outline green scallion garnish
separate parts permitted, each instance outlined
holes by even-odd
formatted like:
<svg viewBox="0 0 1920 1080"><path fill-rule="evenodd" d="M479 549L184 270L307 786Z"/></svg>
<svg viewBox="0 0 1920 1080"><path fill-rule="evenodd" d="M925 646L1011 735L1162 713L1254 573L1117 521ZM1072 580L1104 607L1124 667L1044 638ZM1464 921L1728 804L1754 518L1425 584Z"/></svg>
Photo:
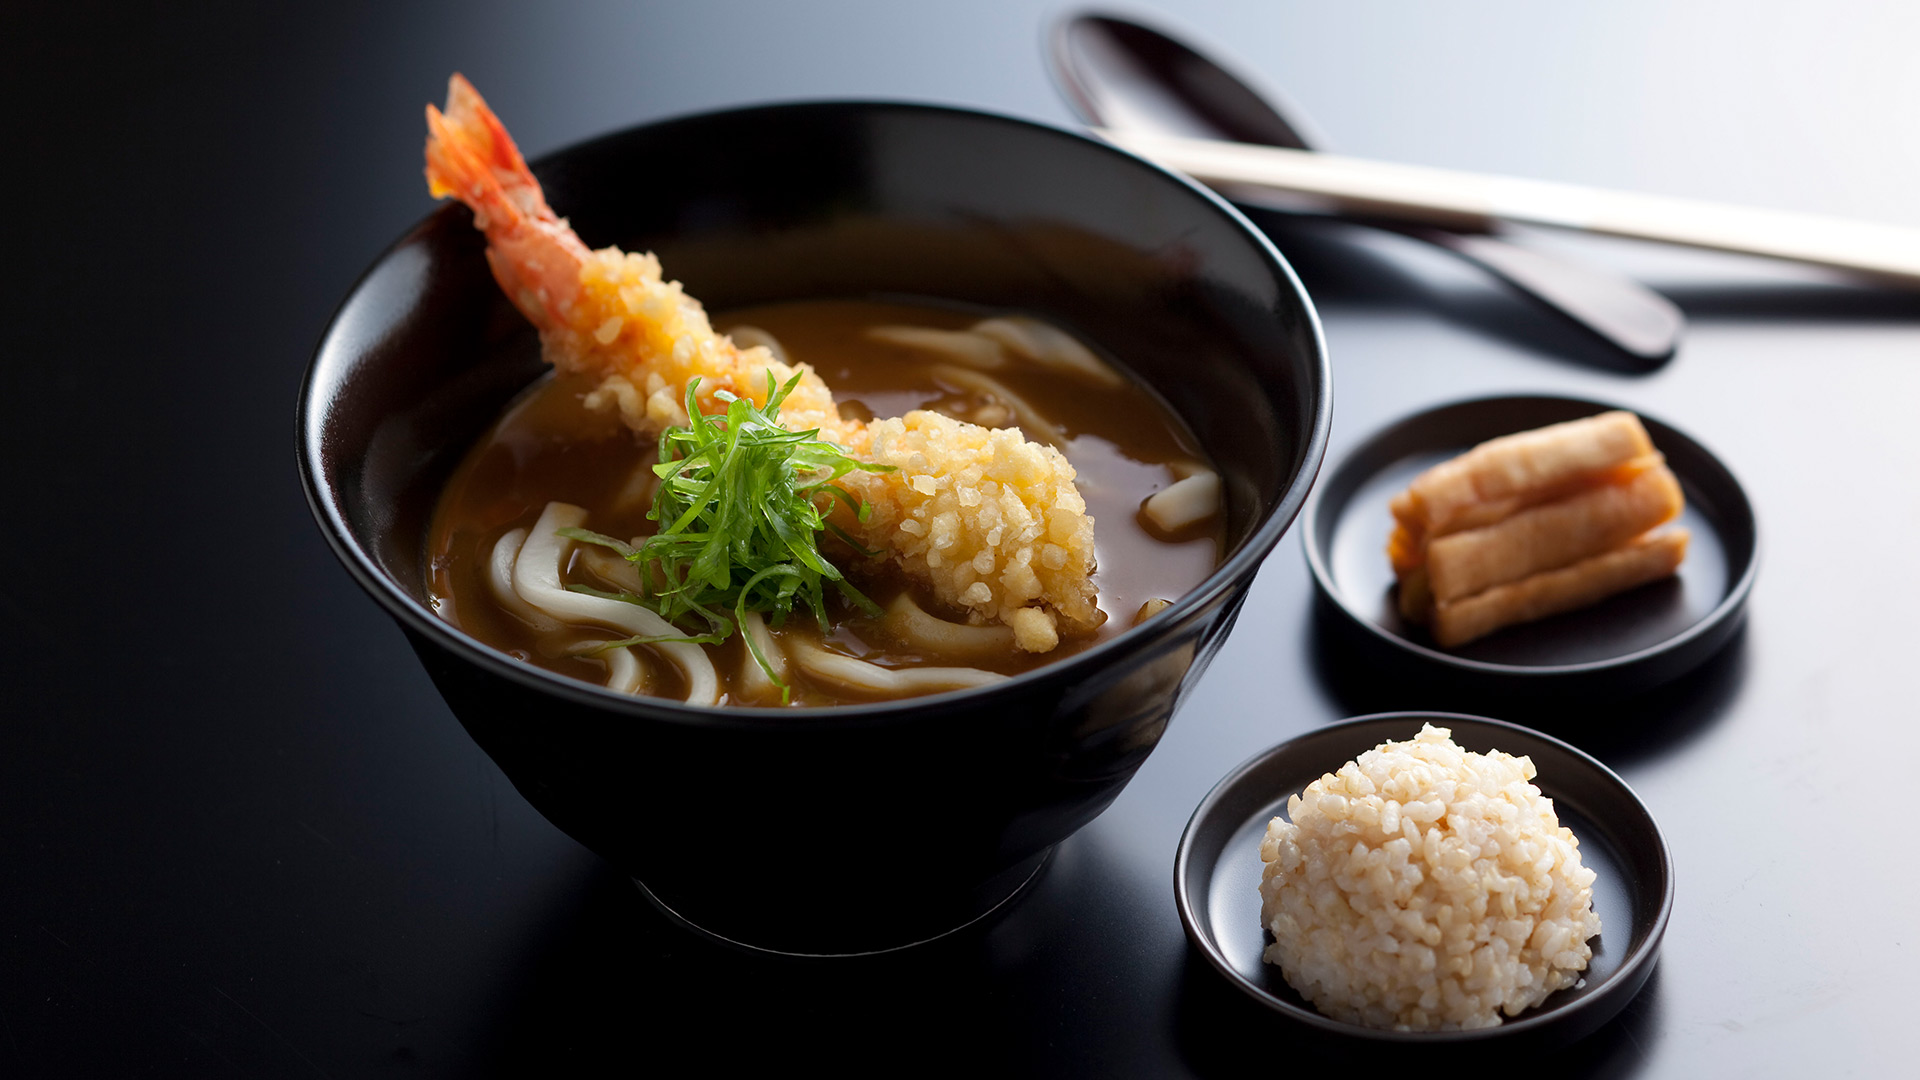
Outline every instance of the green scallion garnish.
<svg viewBox="0 0 1920 1080"><path fill-rule="evenodd" d="M728 404L724 414L704 415L697 406L697 378L686 389L687 426L667 429L660 442L659 482L647 517L660 527L637 547L585 529L562 529L562 536L611 548L639 566L642 594L602 593L579 585L570 588L643 605L675 625L704 624L705 631L680 638L634 639L601 647L668 641L717 642L726 640L752 611L762 613L778 628L797 605L805 604L826 631L826 584L863 611L876 616L880 608L848 582L817 546L819 532L830 529L864 554L871 554L825 518L835 500L845 503L864 522L872 509L835 482L852 471L887 472L892 467L859 462L814 430L791 432L776 422L780 405L802 378L798 374L781 387L768 372L768 400L764 408L722 390L716 396ZM749 652L787 700L790 692L750 633L745 636Z"/></svg>

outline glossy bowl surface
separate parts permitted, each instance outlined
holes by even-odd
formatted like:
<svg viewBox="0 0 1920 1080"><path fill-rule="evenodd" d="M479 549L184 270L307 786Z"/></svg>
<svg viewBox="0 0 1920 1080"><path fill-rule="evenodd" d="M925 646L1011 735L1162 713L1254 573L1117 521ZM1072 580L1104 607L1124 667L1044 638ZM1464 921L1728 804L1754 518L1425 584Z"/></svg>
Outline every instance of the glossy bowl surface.
<svg viewBox="0 0 1920 1080"><path fill-rule="evenodd" d="M1257 567L1299 511L1323 456L1331 412L1329 368L1315 312L1283 258L1234 209L1199 186L1104 144L1042 125L957 109L901 104L818 103L742 109L633 128L561 151L533 165L553 205L591 245L650 251L711 310L805 298L906 297L1038 314L1076 332L1140 377L1185 418L1222 471L1228 515L1225 559L1199 587L1138 629L1071 658L988 688L885 703L797 711L715 708L620 695L516 662L436 617L427 605L425 536L438 492L457 462L510 398L543 371L536 335L495 286L467 209L448 204L394 244L352 288L317 349L298 407L300 468L317 521L350 573L399 623L455 714L537 809L565 831L641 880L660 905L720 938L778 952L844 954L899 947L964 923L1020 887L1054 844L1097 815L1133 775L1230 627Z"/></svg>

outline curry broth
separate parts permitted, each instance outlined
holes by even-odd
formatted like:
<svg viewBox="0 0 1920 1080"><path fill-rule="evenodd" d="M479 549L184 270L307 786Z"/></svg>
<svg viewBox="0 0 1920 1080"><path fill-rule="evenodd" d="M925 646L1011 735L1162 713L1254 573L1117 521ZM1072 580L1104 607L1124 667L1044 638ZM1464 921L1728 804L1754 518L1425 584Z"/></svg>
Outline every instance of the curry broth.
<svg viewBox="0 0 1920 1080"><path fill-rule="evenodd" d="M589 529L626 539L655 531L647 519L654 448L638 440L613 414L588 411L582 403L592 380L548 375L517 399L460 464L437 507L430 537L430 603L440 615L470 635L527 663L595 683L606 682L606 662L567 654L579 642L621 635L611 630L542 636L494 602L487 582L494 543L509 530L531 527L550 500L587 508ZM1155 395L1133 382L1110 389L1018 360L990 373L1059 428L1095 527L1099 603L1108 618L1093 636L1067 638L1045 655L1016 652L986 661L928 655L903 647L876 622L836 598L828 605L835 624L823 639L838 651L883 666L970 666L1013 675L1073 654L1127 630L1144 601L1180 598L1213 571L1221 555L1224 513L1175 536L1158 536L1138 515L1141 501L1174 481L1170 463L1205 462L1191 433ZM932 369L942 361L922 351L871 340L865 331L880 324L963 330L982 315L939 307L859 301L812 301L760 306L715 316L716 329L755 326L777 338L791 362L812 364L849 416L888 417L925 407L967 420L996 413L990 397L941 380ZM823 534L822 551L866 594L884 607L904 587L931 613L964 622L921 589ZM708 646L730 704L776 704L736 696L735 675L750 661L737 633L723 645ZM803 672L790 670L793 703L819 706L872 699L812 682ZM649 655L649 695L682 696L685 687L674 664ZM811 615L798 609L779 633L822 637ZM581 560L576 549L568 578Z"/></svg>

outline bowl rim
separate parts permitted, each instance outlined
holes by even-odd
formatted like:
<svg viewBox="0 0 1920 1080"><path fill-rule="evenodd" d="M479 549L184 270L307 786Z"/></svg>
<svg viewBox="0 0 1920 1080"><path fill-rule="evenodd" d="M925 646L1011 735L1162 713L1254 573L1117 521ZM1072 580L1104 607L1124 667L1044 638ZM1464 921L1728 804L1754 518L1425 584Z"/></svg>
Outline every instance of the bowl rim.
<svg viewBox="0 0 1920 1080"><path fill-rule="evenodd" d="M709 727L794 730L797 726L861 727L909 721L963 702L969 704L1018 695L1046 682L1074 683L1116 652L1132 647L1145 627L1175 622L1218 600L1242 578L1250 579L1300 513L1324 463L1332 418L1332 374L1322 322L1311 298L1294 270L1270 239L1229 202L1200 183L1111 143L1053 124L968 107L898 100L825 98L714 109L631 125L556 148L529 162L536 174L564 157L655 130L756 114L813 111L893 111L981 121L1077 143L1172 183L1238 229L1270 272L1298 299L1312 346L1308 361L1320 387L1301 467L1253 533L1191 590L1143 624L1074 655L989 685L886 701L789 709L736 705L694 706L683 702L624 694L513 660L437 616L387 576L354 537L337 500L321 479L325 400L317 394L341 315L394 254L443 215L454 212L452 203L438 207L389 243L359 274L332 310L310 357L296 400L295 459L307 503L330 548L356 582L408 631L423 636L494 675L605 713L595 718L608 721L629 717Z"/></svg>
<svg viewBox="0 0 1920 1080"><path fill-rule="evenodd" d="M1744 486L1722 457L1681 428L1638 407L1575 394L1543 391L1487 394L1445 401L1398 417L1373 430L1352 447L1331 470L1336 478L1382 441L1410 424L1441 412L1511 401L1547 401L1594 408L1596 413L1612 410L1631 411L1648 425L1687 443L1727 475L1752 534L1752 551L1737 576L1730 580L1725 594L1712 610L1674 635L1632 651L1600 659L1563 664L1523 665L1458 656L1395 633L1360 612L1337 584L1328 555L1318 540L1319 524L1326 501L1325 486L1316 486L1301 513L1302 545L1317 591L1371 638L1429 665L1536 685L1567 678L1629 669L1677 652L1720 631L1743 613L1759 573L1763 543L1757 514ZM1700 657L1701 662L1717 650L1716 646Z"/></svg>
<svg viewBox="0 0 1920 1080"><path fill-rule="evenodd" d="M1208 791L1189 818L1176 849L1174 884L1176 907L1186 937L1214 969L1241 992L1277 1015L1337 1038L1417 1046L1475 1044L1559 1028L1597 1010L1610 1020L1638 993L1658 961L1675 903L1675 878L1671 846L1644 799L1612 768L1569 742L1532 727L1487 716L1447 711L1405 710L1363 714L1314 727L1258 751L1234 766ZM1213 935L1200 931L1201 919L1187 884L1196 854L1198 828L1248 775L1299 741L1335 730L1404 721L1483 725L1544 741L1598 773L1648 824L1656 842L1660 897L1643 938L1596 992L1544 1012L1535 1007L1518 1017L1504 1017L1498 1025L1478 1029L1426 1031L1369 1028L1297 1006L1258 987L1228 962Z"/></svg>

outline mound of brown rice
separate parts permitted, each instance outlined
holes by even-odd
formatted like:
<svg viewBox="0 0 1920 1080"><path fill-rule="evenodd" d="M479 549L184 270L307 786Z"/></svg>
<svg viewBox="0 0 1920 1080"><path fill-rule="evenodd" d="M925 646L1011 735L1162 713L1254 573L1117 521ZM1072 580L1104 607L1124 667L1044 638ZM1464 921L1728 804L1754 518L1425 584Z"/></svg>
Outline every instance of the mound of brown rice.
<svg viewBox="0 0 1920 1080"><path fill-rule="evenodd" d="M1537 774L1530 758L1466 752L1451 740L1450 729L1426 725L1412 741L1383 743L1289 799L1286 818L1274 817L1263 840L1262 919L1274 939L1263 959L1279 966L1288 983L1327 1015L1364 1026L1408 1030L1447 1030L1494 1026L1575 982L1593 954L1586 942L1602 928L1590 904L1594 872L1582 866L1577 841L1530 780Z"/></svg>

